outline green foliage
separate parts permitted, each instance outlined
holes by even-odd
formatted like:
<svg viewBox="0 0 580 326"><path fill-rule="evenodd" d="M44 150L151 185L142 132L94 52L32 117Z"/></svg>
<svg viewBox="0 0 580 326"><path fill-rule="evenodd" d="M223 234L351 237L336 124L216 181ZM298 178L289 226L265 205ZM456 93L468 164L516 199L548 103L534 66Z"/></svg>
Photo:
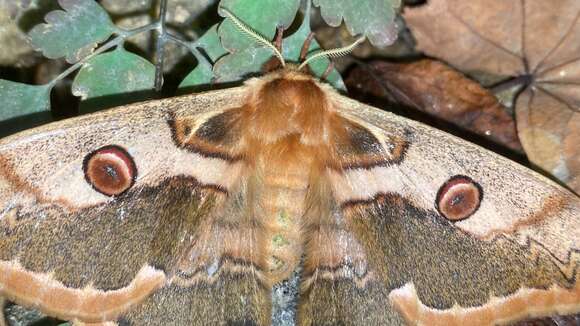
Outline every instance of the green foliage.
<svg viewBox="0 0 580 326"><path fill-rule="evenodd" d="M153 88L155 76L155 66L143 58L137 55L126 51L120 46L116 50L96 56L84 63L75 78L72 85L72 91L74 95L82 97L81 112L93 111L96 109L105 108L145 99L144 94L135 92L150 90ZM86 100L101 98L98 102ZM127 94L122 96L115 96L113 95Z"/></svg>
<svg viewBox="0 0 580 326"><path fill-rule="evenodd" d="M122 48L123 43L132 36L154 30L161 31L157 37L164 42L175 42L188 48L198 64L182 81L178 88L190 90L207 89L211 84L237 81L261 73L263 64L273 57L272 50L241 33L229 19L213 26L197 40L190 42L168 33L168 29L158 27L165 22L161 19L148 25L131 30L122 30L115 25L105 10L95 0L58 0L63 9L50 12L45 18L47 23L34 27L29 33L32 44L48 58L66 57L68 62L77 62L48 84L39 86L27 85L0 80L0 101L5 104L0 112L0 122L36 112L49 110L49 93L55 83L79 69L72 87L73 94L81 97L81 113L151 97L155 81L156 72L163 69L162 62L153 65L143 58ZM310 0L291 0L287 1L271 0L221 0L219 6L227 9L247 25L269 40L274 38L277 25L286 28L293 23L302 4L307 3L307 13L298 17L304 17L301 26L290 35L284 38L282 52L287 62L298 62L303 44L311 32L309 17ZM392 41L396 29L393 21L395 12L394 7L398 6L400 0L364 0L360 1L338 0L311 0L320 7L325 20L334 25L339 24L343 19L351 32L366 34L374 44L384 45ZM310 70L320 78L328 68L330 61L324 57L309 64ZM345 88L337 71L333 69L325 79L340 90ZM315 39L311 41L308 51L309 55L321 49ZM96 48L100 42L111 39ZM104 52L113 48L112 52Z"/></svg>
<svg viewBox="0 0 580 326"><path fill-rule="evenodd" d="M214 65L214 73L218 82L229 82L238 80L250 75L259 75L261 72L261 68L272 56L272 50L261 45L244 35L239 36L246 41L236 43L234 42L227 44L222 36L222 44L229 49L230 54L224 56ZM299 62L301 50L308 36L311 33L310 24L309 6L299 29L289 36L283 39L282 46L282 54L287 62ZM309 64L311 70L315 75L321 77L331 62L327 57ZM338 72L334 68L327 79L333 86L344 91L346 89ZM274 37L276 26L287 26L277 18L272 21L278 22L263 30L271 31L271 36L267 34L261 34L270 40ZM262 20L267 16L273 15L279 11L274 10L272 13L270 7L263 6L262 11L267 15L259 16L248 15L249 20L251 18ZM309 47L309 54L320 49L319 44L313 39ZM225 26L234 26L227 18L220 27L218 33L222 32ZM241 0L233 1L236 5L250 0ZM246 24L253 28L255 21ZM237 18L243 20L237 11L236 13ZM263 26L263 22L259 21L255 24ZM225 35L236 35L234 31ZM257 32L264 33L258 29L253 29ZM286 14L281 16L286 19ZM295 9L290 7L289 11ZM236 30L238 34L242 32ZM251 11L252 14L257 11ZM295 14L294 10L293 13L292 18Z"/></svg>
<svg viewBox="0 0 580 326"><path fill-rule="evenodd" d="M397 28L395 22L396 10L400 5L400 0L360 0L356 1L348 0L313 0L315 6L319 6L324 20L331 26L339 26L343 19L349 31L352 35L359 34L363 34L376 46L383 47L391 44L397 39Z"/></svg>
<svg viewBox="0 0 580 326"><path fill-rule="evenodd" d="M67 62L77 62L82 56L86 55L87 48L92 49L95 45L111 36L117 29L109 17L107 13L98 3L93 0L59 0L59 4L66 11L58 10L53 11L44 16L47 23L38 25L31 30L29 34L31 42L34 48L40 51L48 58L54 59L66 56Z"/></svg>

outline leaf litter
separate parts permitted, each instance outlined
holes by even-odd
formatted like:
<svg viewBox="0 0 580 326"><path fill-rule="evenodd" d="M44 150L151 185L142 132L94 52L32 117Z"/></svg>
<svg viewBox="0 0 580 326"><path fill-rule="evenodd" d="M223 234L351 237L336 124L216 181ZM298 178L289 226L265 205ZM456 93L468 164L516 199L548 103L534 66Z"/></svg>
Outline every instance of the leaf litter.
<svg viewBox="0 0 580 326"><path fill-rule="evenodd" d="M418 49L428 55L442 60L465 72L483 72L504 77L510 82L520 82L524 87L515 100L515 113L518 136L529 159L532 163L565 183L573 190L580 194L580 0L554 0L550 1L532 0L509 1L501 0L429 0L426 5L410 8L405 11L404 17L416 40Z"/></svg>

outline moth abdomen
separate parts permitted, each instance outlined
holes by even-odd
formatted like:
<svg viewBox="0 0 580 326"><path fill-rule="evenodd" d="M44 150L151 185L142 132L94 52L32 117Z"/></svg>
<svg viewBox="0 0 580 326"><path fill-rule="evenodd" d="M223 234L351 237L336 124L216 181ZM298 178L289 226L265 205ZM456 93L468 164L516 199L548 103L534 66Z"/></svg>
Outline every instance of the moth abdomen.
<svg viewBox="0 0 580 326"><path fill-rule="evenodd" d="M271 280L275 283L288 277L295 269L299 263L302 253L303 241L302 228L304 215L307 209L306 198L313 172L312 168L313 164L312 160L305 159L303 155L304 148L278 156L270 154L280 152L273 147L285 146L288 144L276 144L262 147L263 152L258 156L258 166L255 172L255 182L250 184L255 187L256 205L255 211L264 229L265 250L268 269Z"/></svg>
<svg viewBox="0 0 580 326"><path fill-rule="evenodd" d="M295 188L284 186L276 186L269 184L265 181L263 189L266 194L262 197L261 206L262 221L265 227L265 235L268 271L271 278L275 283L288 277L295 269L299 263L302 252L302 240L301 219L304 209L305 187Z"/></svg>

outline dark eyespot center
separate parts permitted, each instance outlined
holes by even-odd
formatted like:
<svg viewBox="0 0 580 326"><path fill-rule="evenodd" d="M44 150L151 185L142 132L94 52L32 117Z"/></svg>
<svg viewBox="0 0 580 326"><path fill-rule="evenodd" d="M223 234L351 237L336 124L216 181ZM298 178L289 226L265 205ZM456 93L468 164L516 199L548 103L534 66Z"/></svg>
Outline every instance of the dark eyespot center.
<svg viewBox="0 0 580 326"><path fill-rule="evenodd" d="M463 202L465 197L463 194L456 195L458 196L453 197L450 204L453 206L455 206Z"/></svg>
<svg viewBox="0 0 580 326"><path fill-rule="evenodd" d="M119 178L117 171L116 171L114 166L110 165L105 165L103 169L105 173L106 173L113 179L118 180Z"/></svg>
<svg viewBox="0 0 580 326"><path fill-rule="evenodd" d="M129 153L121 147L114 145L109 145L98 149L92 152L85 157L83 168L85 178L90 185L96 190L108 196L116 196L120 195L129 189L134 183L136 178L137 172L135 164Z"/></svg>
<svg viewBox="0 0 580 326"><path fill-rule="evenodd" d="M483 196L483 191L480 185L470 178L466 176L456 175L444 183L440 188L437 194L435 205L439 213L444 217L451 221L457 221L465 219L471 216L479 209Z"/></svg>

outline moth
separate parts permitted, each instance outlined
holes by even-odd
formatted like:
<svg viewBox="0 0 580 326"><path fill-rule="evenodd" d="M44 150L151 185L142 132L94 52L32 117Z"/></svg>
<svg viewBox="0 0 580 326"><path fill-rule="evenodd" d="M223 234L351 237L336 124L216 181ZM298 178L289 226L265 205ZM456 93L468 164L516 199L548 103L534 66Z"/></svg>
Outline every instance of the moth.
<svg viewBox="0 0 580 326"><path fill-rule="evenodd" d="M580 198L534 172L472 144L422 124L346 98L298 67L288 64L260 78L251 79L239 87L129 105L40 127L0 140L0 295L19 304L34 307L49 315L74 322L133 325L271 325L271 287L288 278L301 266L296 323L302 325L494 325L533 317L580 312L580 284L578 280L580 237Z"/></svg>

